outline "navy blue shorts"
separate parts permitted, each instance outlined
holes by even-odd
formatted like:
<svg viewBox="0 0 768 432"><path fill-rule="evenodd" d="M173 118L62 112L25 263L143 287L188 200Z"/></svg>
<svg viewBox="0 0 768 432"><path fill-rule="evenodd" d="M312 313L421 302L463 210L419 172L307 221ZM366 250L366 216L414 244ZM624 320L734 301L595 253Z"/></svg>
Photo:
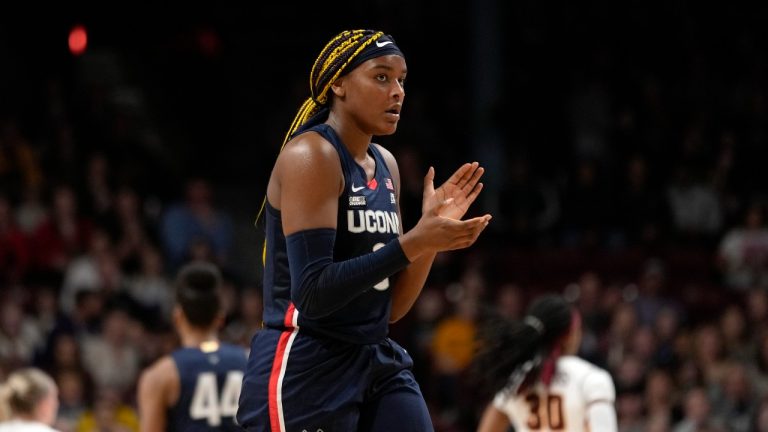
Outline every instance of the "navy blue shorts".
<svg viewBox="0 0 768 432"><path fill-rule="evenodd" d="M306 335L300 331L283 331L265 328L254 337L241 393L237 421L248 431L294 432L326 432L377 431L420 432L433 430L428 411L419 387L411 371L413 364L411 357L403 348L389 339L376 344L360 345Z"/></svg>

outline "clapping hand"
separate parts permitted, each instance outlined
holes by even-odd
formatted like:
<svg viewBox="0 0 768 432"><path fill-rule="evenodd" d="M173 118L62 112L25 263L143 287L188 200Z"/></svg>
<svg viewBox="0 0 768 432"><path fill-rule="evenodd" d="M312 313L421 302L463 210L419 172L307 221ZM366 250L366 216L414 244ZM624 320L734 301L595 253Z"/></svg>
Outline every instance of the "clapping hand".
<svg viewBox="0 0 768 432"><path fill-rule="evenodd" d="M439 188L435 189L433 184L435 173L434 167L430 167L424 179L422 211L424 212L444 202L440 212L440 216L460 220L477 197L484 186L479 181L484 172L484 168L480 166L478 162L464 164L443 184Z"/></svg>
<svg viewBox="0 0 768 432"><path fill-rule="evenodd" d="M472 245L491 220L491 215L487 214L465 220L461 219L478 196L483 185L479 180L485 170L476 162L463 164L446 182L436 189L433 184L434 176L434 168L430 167L424 179L422 217L414 228L401 238L401 244L406 255L411 262L426 252L437 252L467 248Z"/></svg>

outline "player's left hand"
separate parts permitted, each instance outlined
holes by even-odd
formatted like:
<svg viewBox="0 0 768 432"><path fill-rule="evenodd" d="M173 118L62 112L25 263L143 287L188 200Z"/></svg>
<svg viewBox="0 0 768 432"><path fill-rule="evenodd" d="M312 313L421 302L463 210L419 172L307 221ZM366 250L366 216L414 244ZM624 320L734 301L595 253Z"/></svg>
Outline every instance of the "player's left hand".
<svg viewBox="0 0 768 432"><path fill-rule="evenodd" d="M422 206L423 212L437 204L452 198L452 202L441 209L440 216L460 220L482 190L483 184L478 181L484 172L484 168L480 166L478 162L464 164L443 184L439 188L435 189L433 184L435 172L433 167L430 167L424 179L423 199Z"/></svg>

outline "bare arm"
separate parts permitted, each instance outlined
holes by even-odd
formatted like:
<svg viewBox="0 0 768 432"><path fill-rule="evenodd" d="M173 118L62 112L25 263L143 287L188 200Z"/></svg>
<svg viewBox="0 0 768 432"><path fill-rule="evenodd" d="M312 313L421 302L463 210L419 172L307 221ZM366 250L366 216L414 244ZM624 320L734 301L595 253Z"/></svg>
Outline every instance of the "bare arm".
<svg viewBox="0 0 768 432"><path fill-rule="evenodd" d="M309 133L289 143L280 155L268 187L268 198L273 206L281 209L283 228L286 238L291 279L291 298L301 312L307 317L324 317L338 309L385 277L393 275L424 256L428 257L422 271L407 280L420 279L422 284L434 254L438 251L459 249L470 246L488 223L483 217L464 221L442 216L442 212L451 210L453 198L436 202L427 210L414 228L376 251L343 261L333 262L333 255L339 195L343 189L343 176L338 156L333 146L317 134ZM410 284L414 288L413 299L418 295L421 285Z"/></svg>
<svg viewBox="0 0 768 432"><path fill-rule="evenodd" d="M339 159L334 148L317 133L309 132L299 136L295 141L289 142L279 156L268 189L268 199L273 206L281 210L283 229L286 236L302 230L318 228L337 228L338 198L343 189L343 176Z"/></svg>
<svg viewBox="0 0 768 432"><path fill-rule="evenodd" d="M489 403L485 410L478 426L477 432L507 432L510 428L510 421L506 415L493 406L493 403Z"/></svg>
<svg viewBox="0 0 768 432"><path fill-rule="evenodd" d="M171 357L167 356L162 358L143 372L138 382L138 403L140 423L140 432L165 432L167 425L167 409L178 400L179 380L178 371Z"/></svg>
<svg viewBox="0 0 768 432"><path fill-rule="evenodd" d="M366 291L383 278L391 276L410 263L398 240L394 239L375 251L342 261L333 261L338 209L338 198L343 188L343 176L338 155L332 145L317 134L309 133L289 143L280 155L270 184L276 192L269 198L280 203L291 279L291 301L305 317L315 319L328 316Z"/></svg>

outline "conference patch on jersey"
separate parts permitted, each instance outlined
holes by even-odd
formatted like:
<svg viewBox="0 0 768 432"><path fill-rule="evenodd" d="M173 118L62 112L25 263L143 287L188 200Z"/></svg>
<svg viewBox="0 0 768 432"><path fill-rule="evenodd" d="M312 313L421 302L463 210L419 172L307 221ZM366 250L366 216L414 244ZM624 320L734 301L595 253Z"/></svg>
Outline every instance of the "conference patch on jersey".
<svg viewBox="0 0 768 432"><path fill-rule="evenodd" d="M366 197L364 196L349 196L349 206L365 206L366 204Z"/></svg>
<svg viewBox="0 0 768 432"><path fill-rule="evenodd" d="M385 185L387 189L393 191L394 189L393 183L391 179L390 178L386 178L385 181Z"/></svg>

